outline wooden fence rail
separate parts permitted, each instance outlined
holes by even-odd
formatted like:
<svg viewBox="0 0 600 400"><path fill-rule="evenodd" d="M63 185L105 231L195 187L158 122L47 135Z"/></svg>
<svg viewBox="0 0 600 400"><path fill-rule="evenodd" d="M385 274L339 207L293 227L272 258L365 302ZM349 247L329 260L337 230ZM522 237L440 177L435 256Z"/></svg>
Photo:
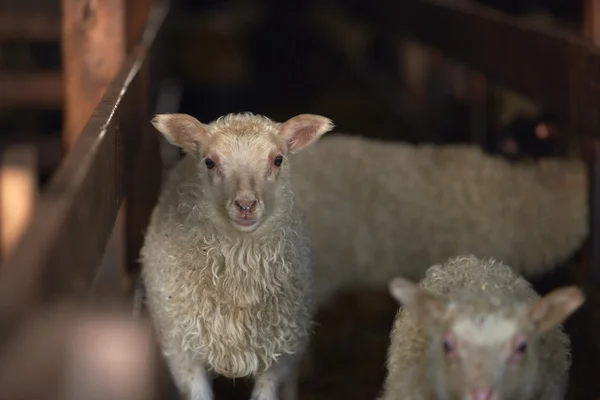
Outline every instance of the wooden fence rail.
<svg viewBox="0 0 600 400"><path fill-rule="evenodd" d="M150 129L152 90L149 86L151 73L149 62L162 25L168 11L168 1L156 1L149 15L143 36L123 64L117 77L113 80L89 120L45 190L41 194L31 221L9 262L0 268L0 337L12 330L18 321L43 304L49 304L67 297L86 300L99 273L98 269L122 202L126 199L136 211L128 223L136 224L127 228L139 236L134 241L138 244L158 192L160 173L160 157L158 149L158 137ZM113 268L122 268L122 265L108 265ZM125 271L119 271L121 277Z"/></svg>

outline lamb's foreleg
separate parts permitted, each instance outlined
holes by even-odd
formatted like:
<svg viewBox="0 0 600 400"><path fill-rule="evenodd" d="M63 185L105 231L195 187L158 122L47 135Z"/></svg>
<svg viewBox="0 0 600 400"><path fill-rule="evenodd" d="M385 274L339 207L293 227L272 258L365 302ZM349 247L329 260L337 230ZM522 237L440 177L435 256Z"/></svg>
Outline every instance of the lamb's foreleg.
<svg viewBox="0 0 600 400"><path fill-rule="evenodd" d="M284 355L265 372L256 379L250 400L279 400L278 390L282 389L283 396L283 400L295 400L297 396L297 389L299 361L301 357L300 353L290 355Z"/></svg>
<svg viewBox="0 0 600 400"><path fill-rule="evenodd" d="M209 375L204 367L198 367L194 369L192 380L190 384L189 395L189 400L213 400L213 392L211 386L211 380Z"/></svg>
<svg viewBox="0 0 600 400"><path fill-rule="evenodd" d="M173 352L165 355L167 362L175 384L182 398L186 400L213 400L214 395L212 390L211 383L212 377L203 365L196 360L189 359L185 354L180 354Z"/></svg>

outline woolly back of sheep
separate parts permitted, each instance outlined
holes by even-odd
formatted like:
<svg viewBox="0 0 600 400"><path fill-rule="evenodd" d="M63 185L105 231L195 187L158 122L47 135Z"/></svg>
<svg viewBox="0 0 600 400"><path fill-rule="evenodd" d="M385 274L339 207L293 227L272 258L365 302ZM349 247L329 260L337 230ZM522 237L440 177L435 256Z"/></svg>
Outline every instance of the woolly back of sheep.
<svg viewBox="0 0 600 400"><path fill-rule="evenodd" d="M316 283L321 297L326 298L339 286L372 286L382 288L392 276L401 275L413 279L421 279L427 267L457 254L472 253L479 257L493 257L501 259L526 276L534 276L549 270L569 257L580 246L587 234L587 184L584 164L577 160L548 159L535 162L511 163L501 158L484 154L479 148L463 145L436 146L386 142L342 135L330 135L305 152L294 156L293 162L297 170L292 180L299 204L306 212L315 247L315 265Z"/></svg>

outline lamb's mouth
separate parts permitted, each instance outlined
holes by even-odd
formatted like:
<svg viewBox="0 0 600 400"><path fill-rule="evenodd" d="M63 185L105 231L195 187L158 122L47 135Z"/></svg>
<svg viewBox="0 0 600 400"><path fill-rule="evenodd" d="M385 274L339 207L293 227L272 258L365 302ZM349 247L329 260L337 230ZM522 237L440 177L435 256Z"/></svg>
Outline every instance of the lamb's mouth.
<svg viewBox="0 0 600 400"><path fill-rule="evenodd" d="M237 225L244 227L250 227L255 225L258 224L259 220L257 219L251 219L235 218L237 219L232 219L232 222Z"/></svg>

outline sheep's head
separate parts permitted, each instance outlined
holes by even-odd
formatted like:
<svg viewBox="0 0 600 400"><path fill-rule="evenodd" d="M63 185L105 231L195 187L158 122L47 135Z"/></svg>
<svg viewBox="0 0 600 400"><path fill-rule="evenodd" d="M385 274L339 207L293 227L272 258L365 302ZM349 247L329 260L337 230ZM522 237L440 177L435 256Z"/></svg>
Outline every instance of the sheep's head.
<svg viewBox="0 0 600 400"><path fill-rule="evenodd" d="M210 203L215 206L215 211L226 219L239 231L249 232L258 228L262 222L279 211L284 212L281 207L288 193L289 175L288 154L304 149L334 127L329 119L318 115L304 114L296 116L283 123L278 123L262 116L245 113L226 115L209 124L203 124L191 116L184 114L161 114L154 117L152 122L156 129L161 132L168 141L196 157L199 176L205 189L204 195L210 198Z"/></svg>
<svg viewBox="0 0 600 400"><path fill-rule="evenodd" d="M477 312L477 307L470 303L460 303L437 296L414 283L402 278L395 278L389 285L390 293L411 315L429 337L429 363L430 379L439 399L468 400L532 399L532 389L535 382L538 362L544 357L538 348L543 334L558 326L576 310L580 307L584 300L583 292L575 286L559 288L531 304L522 304L509 309L500 306L493 312Z"/></svg>

